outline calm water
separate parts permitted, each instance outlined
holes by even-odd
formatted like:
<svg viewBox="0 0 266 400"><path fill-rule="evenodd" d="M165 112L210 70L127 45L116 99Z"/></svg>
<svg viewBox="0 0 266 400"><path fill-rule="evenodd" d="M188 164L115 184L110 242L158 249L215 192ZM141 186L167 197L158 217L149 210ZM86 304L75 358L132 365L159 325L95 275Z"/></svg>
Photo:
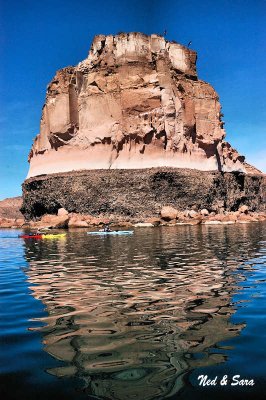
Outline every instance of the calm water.
<svg viewBox="0 0 266 400"><path fill-rule="evenodd" d="M18 231L0 230L1 292L1 399L68 399L105 399L128 400L171 399L233 399L265 398L266 386L266 223L233 226L175 227L136 229L133 236L94 237L80 231L67 232L67 238L52 240L25 240L17 238ZM211 379L228 375L229 381L226 386L200 387L198 375L207 375ZM256 386L230 386L233 375L240 375L242 379L254 379Z"/></svg>

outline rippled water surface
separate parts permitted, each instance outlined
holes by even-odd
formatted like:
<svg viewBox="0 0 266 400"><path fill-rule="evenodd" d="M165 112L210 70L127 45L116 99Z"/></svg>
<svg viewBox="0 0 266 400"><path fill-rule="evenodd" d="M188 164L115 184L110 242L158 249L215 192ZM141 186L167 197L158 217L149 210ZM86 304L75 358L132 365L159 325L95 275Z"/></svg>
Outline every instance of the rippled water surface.
<svg viewBox="0 0 266 400"><path fill-rule="evenodd" d="M25 240L17 238L18 231L0 230L1 278L1 399L106 399L128 400L173 399L231 399L265 398L266 386L266 272L266 225L261 223L221 226L187 226L137 229L132 236L88 236L85 231L68 232L65 238L53 240ZM228 385L199 386L198 375L207 375L211 379L228 376ZM230 386L233 375L240 375L244 379L254 379L255 386Z"/></svg>

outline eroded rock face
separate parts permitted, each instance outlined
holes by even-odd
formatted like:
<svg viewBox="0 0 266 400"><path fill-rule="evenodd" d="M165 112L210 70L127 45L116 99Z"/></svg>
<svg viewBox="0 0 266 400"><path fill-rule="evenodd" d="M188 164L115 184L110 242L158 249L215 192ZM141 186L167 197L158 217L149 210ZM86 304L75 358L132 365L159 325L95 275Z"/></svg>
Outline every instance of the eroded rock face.
<svg viewBox="0 0 266 400"><path fill-rule="evenodd" d="M138 33L105 36L99 35L94 38L88 57L75 67L68 67L58 71L47 89L46 102L43 109L40 131L35 140L29 156L30 166L28 177L46 174L76 170L107 169L130 169L160 167L192 168L202 170L238 171L247 172L244 160L224 139L225 135L221 118L221 108L217 93L209 84L198 79L196 69L196 52L176 43L172 43L157 35L148 36Z"/></svg>
<svg viewBox="0 0 266 400"><path fill-rule="evenodd" d="M111 215L116 220L120 217L138 222L146 222L148 218L157 218L161 216L169 220L177 217L177 211L188 210L183 213L189 219L194 219L192 209L199 213L203 209L216 213L238 211L241 206L247 206L250 211L258 211L265 212L266 202L266 178L262 175L250 175L236 172L232 173L224 173L217 171L200 171L188 169L158 168L135 170L133 174L130 169L120 170L98 170L70 172L30 178L23 183L23 202L22 211L27 219L39 218L46 214L57 214L59 208L64 208L70 213L79 213L83 215L90 215L96 217L102 216L109 219Z"/></svg>

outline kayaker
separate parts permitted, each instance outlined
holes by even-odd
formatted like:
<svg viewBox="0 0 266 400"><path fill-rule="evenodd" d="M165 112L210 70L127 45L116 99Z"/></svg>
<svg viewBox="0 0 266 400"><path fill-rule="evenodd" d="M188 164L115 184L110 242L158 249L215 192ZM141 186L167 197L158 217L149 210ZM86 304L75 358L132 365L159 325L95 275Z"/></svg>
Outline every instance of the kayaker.
<svg viewBox="0 0 266 400"><path fill-rule="evenodd" d="M48 232L50 228L39 228L41 229L37 229L36 234L39 235L46 234L47 232L47 230Z"/></svg>
<svg viewBox="0 0 266 400"><path fill-rule="evenodd" d="M111 230L109 224L105 224L103 230L105 232L111 232Z"/></svg>

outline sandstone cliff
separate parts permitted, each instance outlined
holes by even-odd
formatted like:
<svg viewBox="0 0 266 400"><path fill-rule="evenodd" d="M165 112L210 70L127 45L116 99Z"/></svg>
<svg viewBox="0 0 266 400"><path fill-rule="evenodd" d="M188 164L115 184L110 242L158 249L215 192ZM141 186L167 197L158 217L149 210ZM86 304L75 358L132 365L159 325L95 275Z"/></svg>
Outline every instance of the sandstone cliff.
<svg viewBox="0 0 266 400"><path fill-rule="evenodd" d="M196 52L176 43L169 42L159 35L148 36L138 33L105 36L99 35L94 38L88 57L75 67L68 67L58 71L47 89L46 103L43 108L40 131L35 140L29 156L30 166L28 178L39 175L77 170L108 169L137 169L159 167L189 168L203 170L254 172L256 170L245 165L244 160L224 139L225 135L218 95L209 84L198 79L196 68Z"/></svg>

